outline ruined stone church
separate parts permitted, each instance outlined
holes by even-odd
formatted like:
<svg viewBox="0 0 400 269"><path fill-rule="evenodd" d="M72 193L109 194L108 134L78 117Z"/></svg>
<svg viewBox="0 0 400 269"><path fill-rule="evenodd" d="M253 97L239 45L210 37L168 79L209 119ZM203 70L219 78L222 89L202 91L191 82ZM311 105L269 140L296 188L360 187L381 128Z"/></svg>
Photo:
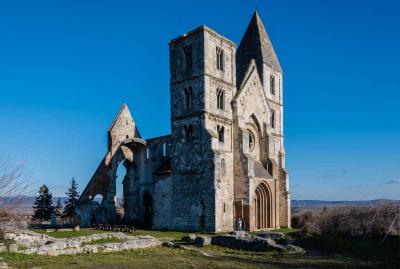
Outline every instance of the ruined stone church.
<svg viewBox="0 0 400 269"><path fill-rule="evenodd" d="M75 212L77 222L82 226L90 226L94 224L116 224L121 223L156 229L221 232L234 230L239 218L243 220L245 229L250 231L269 228L290 227L290 199L288 174L285 168L285 155L283 133L283 72L265 28L257 12L253 16L239 45L206 26L199 27L170 41L170 75L171 135L147 139L143 139L127 107L124 104L108 131L108 151L81 196ZM126 172L123 182L123 200L116 198L117 170L119 165L124 165ZM103 199L98 201L99 194Z"/></svg>

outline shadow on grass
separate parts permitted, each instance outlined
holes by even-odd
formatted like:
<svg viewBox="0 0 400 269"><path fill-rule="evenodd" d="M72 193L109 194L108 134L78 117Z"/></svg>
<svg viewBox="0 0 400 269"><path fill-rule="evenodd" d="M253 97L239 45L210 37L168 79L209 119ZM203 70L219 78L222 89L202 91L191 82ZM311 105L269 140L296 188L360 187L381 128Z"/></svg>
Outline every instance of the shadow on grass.
<svg viewBox="0 0 400 269"><path fill-rule="evenodd" d="M353 237L346 237L322 235L309 235L298 238L295 243L296 244L308 250L315 250L330 255L340 255L361 260L365 262L372 263L382 268L400 268L400 237L388 237L385 242L382 243L382 239Z"/></svg>

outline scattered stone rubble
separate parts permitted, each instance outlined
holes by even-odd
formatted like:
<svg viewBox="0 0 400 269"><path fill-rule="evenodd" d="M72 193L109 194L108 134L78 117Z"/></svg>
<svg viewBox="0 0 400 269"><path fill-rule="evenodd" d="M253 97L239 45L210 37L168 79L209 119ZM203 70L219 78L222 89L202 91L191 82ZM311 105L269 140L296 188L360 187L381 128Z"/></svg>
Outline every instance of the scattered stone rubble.
<svg viewBox="0 0 400 269"><path fill-rule="evenodd" d="M284 233L269 232L253 235L243 231L237 231L228 234L216 235L211 237L203 236L195 236L194 234L190 234L187 236L182 237L182 241L202 247L207 245L211 243L211 244L234 249L254 251L273 251L284 252L290 254L305 254L305 250L300 247L293 245L291 240L286 239ZM283 242L278 244L276 241Z"/></svg>
<svg viewBox="0 0 400 269"><path fill-rule="evenodd" d="M129 236L121 232L115 233L106 233L70 238L54 238L47 235L37 233L30 231L22 231L20 232L9 232L5 234L5 239L9 239L14 241L14 244L10 244L9 249L10 252L27 254L34 254L52 256L77 254L86 253L96 253L100 251L105 252L114 252L133 249L153 247L161 245L161 242L152 236ZM122 241L121 242L115 243L106 243L90 245L86 243L108 238L114 238ZM5 251L7 250L4 246L0 246L0 250Z"/></svg>
<svg viewBox="0 0 400 269"><path fill-rule="evenodd" d="M206 236L198 236L195 238L195 242L196 246L203 247L207 245L210 245L211 244L211 240L210 237Z"/></svg>
<svg viewBox="0 0 400 269"><path fill-rule="evenodd" d="M51 256L79 254L83 253L114 252L133 249L154 247L162 245L166 247L177 248L183 248L182 243L172 242L162 242L151 236L130 236L120 232L95 234L71 238L55 238L45 234L36 233L28 230L18 232L9 232L5 233L5 238L13 241L14 243L9 245L8 250L13 253L34 254ZM231 232L233 233L217 235L211 237L203 235L197 236L193 233L183 237L181 241L201 247L211 244L234 249L254 251L269 251L273 250L290 254L305 254L305 250L292 244L292 240L287 240L283 234L266 232L259 235L253 235L246 232ZM110 238L115 238L121 242L111 243L91 244L95 241ZM6 252L7 248L4 244L0 243L0 252Z"/></svg>

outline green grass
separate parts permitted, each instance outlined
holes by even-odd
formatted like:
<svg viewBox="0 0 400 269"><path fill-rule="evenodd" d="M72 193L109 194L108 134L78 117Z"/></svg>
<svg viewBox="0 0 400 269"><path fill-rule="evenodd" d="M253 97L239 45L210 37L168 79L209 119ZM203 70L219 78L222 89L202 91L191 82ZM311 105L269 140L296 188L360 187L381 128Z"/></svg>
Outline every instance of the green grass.
<svg viewBox="0 0 400 269"><path fill-rule="evenodd" d="M248 268L268 268L272 269L285 268L309 268L313 269L347 268L373 268L354 260L338 258L322 257L302 256L298 257L292 256L281 256L268 253L243 252L237 252L229 250L223 250L217 247L203 248L207 251L212 251L215 257L207 257L196 251L158 247L148 249L127 251L115 253L103 253L53 257L5 253L1 254L4 260L8 262L10 267L24 269L34 267L39 267L43 269L75 269L79 268L92 269L98 268L107 269L136 268L134 269L147 268L227 268L231 269Z"/></svg>
<svg viewBox="0 0 400 269"><path fill-rule="evenodd" d="M21 251L28 249L27 247L22 245L18 245L18 250Z"/></svg>

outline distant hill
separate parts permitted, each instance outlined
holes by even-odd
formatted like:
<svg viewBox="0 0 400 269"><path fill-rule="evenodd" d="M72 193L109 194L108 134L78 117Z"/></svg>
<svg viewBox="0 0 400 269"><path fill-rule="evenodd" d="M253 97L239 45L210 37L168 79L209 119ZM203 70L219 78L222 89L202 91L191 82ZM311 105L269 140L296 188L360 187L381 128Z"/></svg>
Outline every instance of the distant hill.
<svg viewBox="0 0 400 269"><path fill-rule="evenodd" d="M320 209L325 207L329 208L350 207L348 206L357 207L361 207L381 204L384 203L397 203L400 207L400 200L393 200L377 199L379 200L357 201L335 201L313 200L292 200L291 202L292 212L295 213L308 210L315 210ZM0 197L0 208L6 208L13 212L17 212L25 214L31 214L33 210L32 208L35 198L31 196L18 196L14 197ZM60 198L63 205L67 199L66 197L53 197L53 203L56 204L57 200ZM121 199L119 197L118 201L121 203Z"/></svg>
<svg viewBox="0 0 400 269"><path fill-rule="evenodd" d="M376 199L378 200L357 201L336 201L314 200L293 200L291 201L292 205L292 207L329 207L348 206L367 206L380 204L385 203L399 203L400 205L400 200L396 200Z"/></svg>
<svg viewBox="0 0 400 269"><path fill-rule="evenodd" d="M291 203L292 213L298 213L304 211L311 210L317 210L325 207L328 208L354 207L364 207L377 205L387 203L394 203L400 205L400 200L375 199L377 200L355 201L335 201L313 200L292 200Z"/></svg>

